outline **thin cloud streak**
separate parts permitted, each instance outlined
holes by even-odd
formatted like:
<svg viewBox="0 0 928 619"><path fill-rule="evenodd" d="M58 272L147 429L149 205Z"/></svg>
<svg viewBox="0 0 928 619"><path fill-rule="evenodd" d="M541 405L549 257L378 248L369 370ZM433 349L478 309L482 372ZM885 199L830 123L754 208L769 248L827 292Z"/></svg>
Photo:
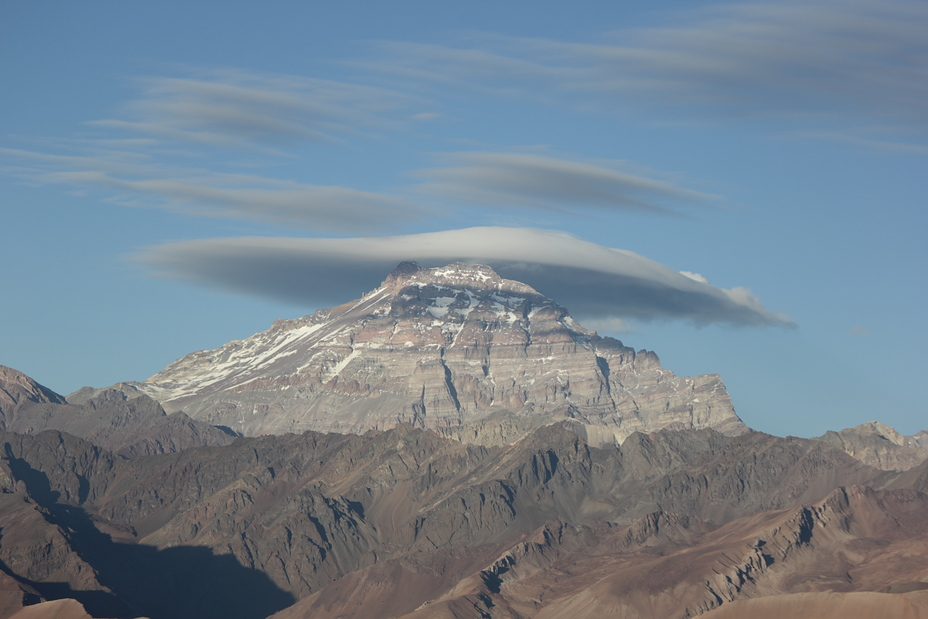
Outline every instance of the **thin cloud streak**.
<svg viewBox="0 0 928 619"><path fill-rule="evenodd" d="M590 163L529 154L471 152L452 154L447 157L457 165L418 171L418 175L428 180L416 188L421 192L449 199L493 206L517 206L566 210L579 206L609 209L669 213L677 206L705 202L717 197L674 186L669 183Z"/></svg>
<svg viewBox="0 0 928 619"><path fill-rule="evenodd" d="M316 186L294 183L274 182L275 187L236 186L238 178L232 175L223 175L212 181L222 183L216 185L189 179L163 179L132 181L113 178L91 173L85 180L160 198L171 208L183 207L194 214L218 216L239 219L248 219L279 224L293 224L308 228L342 232L365 230L379 230L398 221L412 221L424 216L424 209L398 197L335 186ZM68 180L76 183L75 173L70 173ZM273 184L263 180L263 184Z"/></svg>
<svg viewBox="0 0 928 619"><path fill-rule="evenodd" d="M182 279L230 292L268 298L313 308L347 301L374 287L400 262L411 259L425 266L438 266L457 261L488 264L505 277L528 283L541 293L569 307L580 318L588 318L606 324L627 324L614 321L629 319L647 320L660 319L684 320L699 324L717 323L742 326L795 326L788 316L768 311L751 291L742 287L721 289L629 251L604 247L561 233L524 228L482 227L403 236L336 239L257 238L251 237L186 241L154 246L135 257L162 276Z"/></svg>
<svg viewBox="0 0 928 619"><path fill-rule="evenodd" d="M219 217L298 226L313 230L343 233L373 232L422 219L431 213L420 204L396 195L363 191L337 186L310 185L245 174L228 174L168 167L147 161L145 157L120 156L118 152L107 157L58 155L0 148L0 155L33 164L6 168L8 173L35 183L68 185L79 188L93 187L113 192L111 199L119 204L157 208L194 215Z"/></svg>
<svg viewBox="0 0 928 619"><path fill-rule="evenodd" d="M785 137L792 138L803 138L816 139L837 142L870 150L875 150L916 155L928 155L928 146L919 145L895 140L876 140L859 135L822 131L807 131L805 132L795 132Z"/></svg>
<svg viewBox="0 0 928 619"><path fill-rule="evenodd" d="M396 126L410 116L402 111L416 102L414 98L394 91L368 86L295 76L218 69L197 77L151 77L138 80L142 91L140 97L130 103L126 110L131 119L121 118L90 121L91 125L148 134L171 140L186 141L219 146L254 147L305 142L334 141L344 134L356 134L363 129L383 129Z"/></svg>
<svg viewBox="0 0 928 619"><path fill-rule="evenodd" d="M119 204L166 209L177 212L299 226L322 231L353 234L397 229L406 223L440 215L424 198L439 198L454 207L444 213L465 212L468 206L544 210L576 215L585 208L676 214L686 207L706 204L719 198L595 162L529 154L472 152L444 155L451 165L418 171L415 175L426 180L391 193L370 192L337 186L310 185L245 174L222 173L162 165L143 153L110 149L88 155L61 155L0 147L0 156L29 164L6 168L9 173L36 183L64 184L83 188L92 187L121 192L112 200Z"/></svg>
<svg viewBox="0 0 928 619"><path fill-rule="evenodd" d="M366 66L413 80L496 90L505 95L518 93L544 98L574 96L605 109L628 105L630 96L642 104L682 108L689 114L832 118L836 115L894 118L923 130L928 126L928 39L924 35L928 22L928 6L921 2L882 0L830 1L811 4L795 2L719 6L713 9L680 14L694 25L618 31L611 34L614 43L580 43L478 34L469 48L402 42L382 43L381 49L389 58Z"/></svg>

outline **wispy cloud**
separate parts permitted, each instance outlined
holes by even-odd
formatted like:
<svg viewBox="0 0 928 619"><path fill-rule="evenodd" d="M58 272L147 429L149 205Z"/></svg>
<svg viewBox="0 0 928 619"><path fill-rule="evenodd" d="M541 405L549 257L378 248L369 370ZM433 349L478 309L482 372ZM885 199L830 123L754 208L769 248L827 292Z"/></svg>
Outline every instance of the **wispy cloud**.
<svg viewBox="0 0 928 619"><path fill-rule="evenodd" d="M144 149L126 150L92 143L82 146L91 153L64 155L18 149L0 148L0 158L17 162L5 171L35 183L59 184L110 191L109 199L117 203L167 209L177 212L298 226L323 232L358 233L400 229L403 224L441 215L438 209L428 205L429 199L441 199L452 208L443 210L445 216L466 212L470 219L489 216L472 207L517 207L576 215L587 208L644 212L676 213L689 206L705 204L718 198L620 168L617 164L520 153L456 153L441 157L451 165L421 170L413 174L424 181L397 189L392 193L362 191L348 187L313 185L252 175L166 165L146 154Z"/></svg>
<svg viewBox="0 0 928 619"><path fill-rule="evenodd" d="M522 281L569 307L578 316L616 325L615 320L679 319L701 324L718 323L747 326L794 326L789 317L769 311L751 291L742 287L722 289L626 250L607 248L560 233L523 228L484 227L404 236L336 239L231 238L176 242L150 248L137 257L163 276L179 278L242 294L261 296L311 307L342 302L375 287L398 262L411 259L427 267L461 261L489 264L505 277Z"/></svg>
<svg viewBox="0 0 928 619"><path fill-rule="evenodd" d="M617 30L596 43L477 34L458 47L391 41L380 45L386 58L366 65L412 80L493 90L506 94L526 94L543 99L574 97L604 110L627 106L632 102L674 109L683 114L725 115L831 119L838 116L893 119L922 130L928 128L928 65L928 4L909 0L828 0L821 2L784 2L729 5L678 14L677 24L658 28Z"/></svg>
<svg viewBox="0 0 928 619"><path fill-rule="evenodd" d="M924 155L928 154L928 146L913 143L896 139L874 139L865 135L827 131L804 131L791 133L786 137L795 138L804 138L830 141L870 150L875 150L898 153ZM868 133L875 133L893 135L894 131L890 129L868 130Z"/></svg>
<svg viewBox="0 0 928 619"><path fill-rule="evenodd" d="M140 96L126 106L126 117L91 121L90 125L155 136L167 140L185 141L216 146L259 147L313 141L333 141L344 135L399 125L414 99L398 92L369 86L288 75L247 72L239 70L215 70L188 77L151 77L139 79Z"/></svg>
<svg viewBox="0 0 928 619"><path fill-rule="evenodd" d="M164 209L196 215L220 217L294 226L325 232L351 233L379 231L420 219L428 213L426 207L400 196L385 193L369 192L338 186L311 185L246 174L234 174L160 165L141 155L116 151L104 156L57 155L16 149L0 148L0 157L16 160L20 165L6 168L7 172L36 183L57 184L108 191L110 200L118 203Z"/></svg>
<svg viewBox="0 0 928 619"><path fill-rule="evenodd" d="M0 148L5 172L33 183L52 183L100 190L109 202L166 209L178 212L296 226L320 232L357 233L398 229L428 213L422 202L390 193L367 191L331 184L312 184L240 173L231 154L241 149L255 153L263 164L303 143L322 141L332 142L367 131L390 129L413 122L414 98L381 88L297 76L229 70L198 71L182 77L150 77L137 80L141 94L124 107L124 116L87 122L99 135L76 139L38 140L40 149ZM195 162L197 166L186 166L181 162Z"/></svg>
<svg viewBox="0 0 928 619"><path fill-rule="evenodd" d="M313 229L338 232L348 232L381 230L402 221L406 222L417 219L425 213L423 208L399 197L336 186L319 186L271 180L244 175L211 175L205 178L163 178L147 180L129 180L113 178L99 173L61 173L63 182L90 182L157 197L166 206L172 208L180 207L192 213L299 226Z"/></svg>
<svg viewBox="0 0 928 619"><path fill-rule="evenodd" d="M659 212L670 212L679 206L709 201L716 197L679 187L667 182L594 163L532 154L471 152L447 155L453 165L419 171L418 175L427 180L417 188L421 192L453 200L493 206L518 206L562 210L572 210L581 207Z"/></svg>

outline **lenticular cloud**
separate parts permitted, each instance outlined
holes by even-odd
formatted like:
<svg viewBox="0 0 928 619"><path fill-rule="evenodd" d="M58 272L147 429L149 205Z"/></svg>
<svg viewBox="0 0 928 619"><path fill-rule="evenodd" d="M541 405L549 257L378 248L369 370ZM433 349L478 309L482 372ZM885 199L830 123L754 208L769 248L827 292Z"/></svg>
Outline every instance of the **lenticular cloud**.
<svg viewBox="0 0 928 619"><path fill-rule="evenodd" d="M439 266L457 261L487 264L504 277L525 282L543 294L568 307L578 317L592 320L621 319L680 319L702 324L719 323L747 326L794 326L790 317L769 311L748 288L723 289L712 285L704 277L675 270L630 251L608 248L562 233L527 228L477 227L466 229L389 237L300 239L245 237L174 242L150 248L137 257L161 275L189 280L228 291L316 307L348 301L377 286L400 261L414 261L423 266Z"/></svg>

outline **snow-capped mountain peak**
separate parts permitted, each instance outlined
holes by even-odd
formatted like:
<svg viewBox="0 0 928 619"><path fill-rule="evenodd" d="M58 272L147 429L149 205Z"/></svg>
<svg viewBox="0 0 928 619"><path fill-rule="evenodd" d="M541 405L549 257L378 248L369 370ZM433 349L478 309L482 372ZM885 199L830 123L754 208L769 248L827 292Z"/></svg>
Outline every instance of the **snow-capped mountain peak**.
<svg viewBox="0 0 928 619"><path fill-rule="evenodd" d="M718 376L680 378L661 368L655 354L633 350L583 328L564 308L525 284L502 278L489 266L460 263L425 269L414 263L402 263L376 288L356 300L297 319L279 320L266 331L212 350L189 354L137 386L167 407L248 434L317 430L355 431L390 427L402 421L432 427L463 424L502 409L522 414L577 418L584 423L609 428L606 434L620 438L635 430L678 424L701 427L711 425L732 431L743 430Z"/></svg>

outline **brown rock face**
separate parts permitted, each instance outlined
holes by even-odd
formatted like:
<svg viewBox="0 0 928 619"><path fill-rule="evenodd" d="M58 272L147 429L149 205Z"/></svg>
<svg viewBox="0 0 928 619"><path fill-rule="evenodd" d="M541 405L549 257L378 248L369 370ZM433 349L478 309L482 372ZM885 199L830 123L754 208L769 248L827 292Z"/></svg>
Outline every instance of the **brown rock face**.
<svg viewBox="0 0 928 619"><path fill-rule="evenodd" d="M482 615L451 612L482 606L486 617L534 617L540 619L572 619L576 617L668 618L713 617L818 617L840 619L847 617L927 617L928 607L924 581L908 582L904 579L922 576L928 563L920 553L925 540L921 510L926 504L926 495L909 491L879 491L858 487L836 490L824 500L799 508L769 512L735 520L713 531L690 518L657 512L626 527L600 525L572 527L562 523L549 524L506 552L485 569L403 619ZM291 619L329 616L312 613L315 600L308 598L295 606L311 612L280 614Z"/></svg>
<svg viewBox="0 0 928 619"><path fill-rule="evenodd" d="M523 283L502 279L490 267L457 263L441 268L426 269L404 262L377 288L358 300L299 319L278 321L267 331L213 350L190 354L134 388L153 396L169 410L182 410L195 419L250 435L308 431L361 432L409 423L419 427L446 428L478 421L497 411L508 410L523 416L551 419L570 418L587 427L586 437L595 445L620 441L635 431L653 431L663 428L713 428L733 436L745 432L719 376L679 377L662 368L655 353L635 350L583 328L561 307Z"/></svg>
<svg viewBox="0 0 928 619"><path fill-rule="evenodd" d="M92 619L80 603L72 599L62 599L41 603L27 607L12 615L11 619Z"/></svg>
<svg viewBox="0 0 928 619"><path fill-rule="evenodd" d="M811 591L907 593L928 583L928 496L924 492L923 464L908 472L879 471L824 442L751 433L732 438L711 430L664 431L630 436L621 446L592 447L564 427L547 424L515 443L492 447L468 444L408 426L358 435L314 433L240 438L225 447L201 447L129 460L57 431L28 435L0 432L0 572L13 579L0 583L23 606L44 599L75 598L94 617L263 619L279 611L281 618L502 617L686 619L738 599Z"/></svg>
<svg viewBox="0 0 928 619"><path fill-rule="evenodd" d="M818 619L928 619L928 592L917 591L905 594L895 594L864 592L841 593L831 592L786 594L746 600L739 600L702 616L706 619L740 619L746 617L753 619L780 619L784 617L814 617Z"/></svg>

